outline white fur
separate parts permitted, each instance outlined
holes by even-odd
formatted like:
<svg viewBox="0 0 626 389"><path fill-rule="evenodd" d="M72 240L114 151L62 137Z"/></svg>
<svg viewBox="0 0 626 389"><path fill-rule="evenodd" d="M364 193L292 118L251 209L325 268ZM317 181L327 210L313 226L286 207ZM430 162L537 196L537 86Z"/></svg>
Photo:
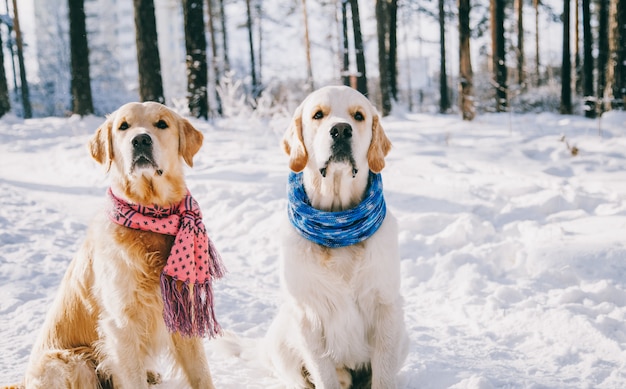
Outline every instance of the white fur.
<svg viewBox="0 0 626 389"><path fill-rule="evenodd" d="M284 301L266 336L265 343L274 371L285 383L288 388L308 388L311 384L318 389L333 389L350 387L351 381L347 370L372 366L372 389L390 389L396 387L396 376L406 356L407 350L407 338L403 315L403 301L399 292L400 274L396 220L387 209L386 218L377 232L364 242L348 247L333 249L325 248L303 238L285 218L281 249L281 282ZM364 96L347 87L327 87L312 93L301 105L294 116L294 123L285 136L285 150L291 155L291 168L298 171L298 163L294 161L306 154L306 163L303 169L305 190L315 208L334 211L351 208L361 200L366 189L372 141L388 141L379 125L376 111ZM353 178L352 167L349 163L330 163L324 178L319 170L329 159L331 142L328 135L330 128L338 122L348 123L353 127L352 151L358 173ZM326 113L322 119L313 118L319 108ZM365 116L364 120L355 120L355 110ZM381 158L388 152L390 144L385 144ZM308 377L303 376L303 367L308 373Z"/></svg>

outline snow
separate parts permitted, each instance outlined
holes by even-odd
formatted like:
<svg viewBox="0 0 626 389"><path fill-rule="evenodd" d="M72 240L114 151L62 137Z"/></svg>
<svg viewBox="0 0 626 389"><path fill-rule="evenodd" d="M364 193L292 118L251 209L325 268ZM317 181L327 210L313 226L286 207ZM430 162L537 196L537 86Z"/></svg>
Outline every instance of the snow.
<svg viewBox="0 0 626 389"><path fill-rule="evenodd" d="M487 114L467 123L454 116L398 113L383 120L383 126L394 144L383 175L387 205L399 219L402 280L406 323L411 337L410 354L399 376L400 388L443 388L466 389L516 388L626 388L626 136L626 114L611 112L596 120L551 114ZM17 383L23 375L30 349L71 257L82 241L88 222L103 204L107 181L103 169L89 158L85 144L104 118L87 117L23 119L7 115L0 120L0 384ZM278 242L276 238L286 205L287 158L278 146L289 119L288 114L273 120L240 117L192 123L205 134L205 143L187 176L189 188L201 205L209 233L224 258L230 273L215 285L218 318L223 327L249 339L262 338L279 304ZM205 345L217 388L281 388L280 383L259 365L217 352L219 341L206 341ZM170 375L158 388L183 388L179 378ZM574 156L570 150L575 146L580 151Z"/></svg>

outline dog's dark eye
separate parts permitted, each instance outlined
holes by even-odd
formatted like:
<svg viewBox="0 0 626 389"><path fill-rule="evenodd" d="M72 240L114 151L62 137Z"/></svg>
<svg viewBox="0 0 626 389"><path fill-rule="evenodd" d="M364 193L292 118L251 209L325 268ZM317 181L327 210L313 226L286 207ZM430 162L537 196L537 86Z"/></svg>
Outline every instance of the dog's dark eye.
<svg viewBox="0 0 626 389"><path fill-rule="evenodd" d="M164 129L168 128L168 123L163 120L159 120L155 125L156 127L160 129Z"/></svg>
<svg viewBox="0 0 626 389"><path fill-rule="evenodd" d="M128 129L131 126L126 122L125 121L120 124L119 129L120 131L124 131Z"/></svg>
<svg viewBox="0 0 626 389"><path fill-rule="evenodd" d="M362 121L366 119L365 118L364 115L360 112L356 112L354 115L354 119L358 121Z"/></svg>
<svg viewBox="0 0 626 389"><path fill-rule="evenodd" d="M318 111L314 114L313 119L318 120L322 119L324 116L323 112L320 110Z"/></svg>

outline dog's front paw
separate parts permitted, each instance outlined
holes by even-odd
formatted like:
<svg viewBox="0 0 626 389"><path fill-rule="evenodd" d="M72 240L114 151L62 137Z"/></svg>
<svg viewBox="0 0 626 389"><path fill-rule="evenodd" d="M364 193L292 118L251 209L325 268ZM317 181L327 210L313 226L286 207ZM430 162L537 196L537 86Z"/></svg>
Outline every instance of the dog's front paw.
<svg viewBox="0 0 626 389"><path fill-rule="evenodd" d="M348 389L352 387L352 376L350 371L346 368L341 368L337 367L336 370L339 381L341 388L342 389Z"/></svg>

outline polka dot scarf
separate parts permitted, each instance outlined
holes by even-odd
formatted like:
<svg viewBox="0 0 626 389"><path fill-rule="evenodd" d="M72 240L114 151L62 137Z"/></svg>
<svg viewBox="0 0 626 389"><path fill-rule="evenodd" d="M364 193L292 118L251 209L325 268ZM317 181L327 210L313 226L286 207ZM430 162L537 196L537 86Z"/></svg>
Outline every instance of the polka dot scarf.
<svg viewBox="0 0 626 389"><path fill-rule="evenodd" d="M208 236L202 220L202 215L198 204L189 192L180 203L167 208L156 205L147 206L129 203L115 196L109 188L108 195L112 205L109 214L110 221L129 228L175 236L175 240L161 275L161 289L164 305L163 317L169 330L187 336L208 336L213 337L221 333L221 329L215 317L213 306L212 279L220 279L224 274L225 270L219 254Z"/></svg>

